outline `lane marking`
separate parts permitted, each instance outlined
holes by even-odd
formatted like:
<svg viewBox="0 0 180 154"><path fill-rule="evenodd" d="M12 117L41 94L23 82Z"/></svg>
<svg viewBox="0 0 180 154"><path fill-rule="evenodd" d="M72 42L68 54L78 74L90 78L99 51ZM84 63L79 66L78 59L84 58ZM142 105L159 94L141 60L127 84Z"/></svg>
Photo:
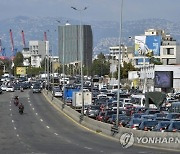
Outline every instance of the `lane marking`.
<svg viewBox="0 0 180 154"><path fill-rule="evenodd" d="M57 136L59 135L57 133L53 133Z"/></svg>
<svg viewBox="0 0 180 154"><path fill-rule="evenodd" d="M92 150L92 148L88 147L84 147L85 149Z"/></svg>
<svg viewBox="0 0 180 154"><path fill-rule="evenodd" d="M11 111L13 109L8 109Z"/></svg>
<svg viewBox="0 0 180 154"><path fill-rule="evenodd" d="M34 108L31 109L36 110Z"/></svg>
<svg viewBox="0 0 180 154"><path fill-rule="evenodd" d="M45 127L49 129L51 127L47 126Z"/></svg>
<svg viewBox="0 0 180 154"><path fill-rule="evenodd" d="M88 130L88 131L101 136L112 140L116 142L119 142L119 139L115 138L112 137L107 135L100 132L100 134L98 131L98 133L95 131L87 127L82 125L76 121L68 115L61 110L60 107L59 107L51 102L51 101L48 97L48 96L44 94L44 91L43 94L47 101L57 110L61 113L67 118L72 121L72 122L76 124L80 127L86 129L84 130ZM172 149L168 149L159 147L155 147L143 145L140 145L135 143L134 146L139 147L141 147L151 149L158 149L163 150L167 151L165 150L171 151L175 151L179 152L179 150Z"/></svg>
<svg viewBox="0 0 180 154"><path fill-rule="evenodd" d="M32 104L29 105L32 106Z"/></svg>
<svg viewBox="0 0 180 154"><path fill-rule="evenodd" d="M14 127L15 130L18 128Z"/></svg>
<svg viewBox="0 0 180 154"><path fill-rule="evenodd" d="M14 123L14 120L12 120L12 123Z"/></svg>
<svg viewBox="0 0 180 154"><path fill-rule="evenodd" d="M37 115L38 115L38 113L34 113Z"/></svg>
<svg viewBox="0 0 180 154"><path fill-rule="evenodd" d="M41 122L43 122L43 119L40 119Z"/></svg>
<svg viewBox="0 0 180 154"><path fill-rule="evenodd" d="M17 137L19 137L19 134L17 134Z"/></svg>

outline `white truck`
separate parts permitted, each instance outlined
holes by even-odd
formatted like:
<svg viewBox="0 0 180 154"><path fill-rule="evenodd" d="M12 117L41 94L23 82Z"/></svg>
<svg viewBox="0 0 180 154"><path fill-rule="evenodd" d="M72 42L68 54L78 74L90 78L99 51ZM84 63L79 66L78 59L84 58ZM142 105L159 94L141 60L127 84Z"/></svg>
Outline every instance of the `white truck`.
<svg viewBox="0 0 180 154"><path fill-rule="evenodd" d="M73 92L72 102L72 106L75 108L79 108L82 107L82 92ZM84 105L91 105L92 103L92 93L90 92L83 92L83 97L84 95L83 101L84 99Z"/></svg>

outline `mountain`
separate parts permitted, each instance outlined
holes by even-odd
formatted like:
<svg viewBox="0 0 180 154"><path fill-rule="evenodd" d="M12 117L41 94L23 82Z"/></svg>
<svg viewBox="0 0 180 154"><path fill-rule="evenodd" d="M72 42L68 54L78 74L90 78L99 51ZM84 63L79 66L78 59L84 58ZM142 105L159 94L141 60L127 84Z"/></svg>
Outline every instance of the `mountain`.
<svg viewBox="0 0 180 154"><path fill-rule="evenodd" d="M44 33L46 30L48 40L49 40L52 48L54 52L54 55L58 55L58 51L57 44L58 41L57 30L58 25L66 23L67 20L71 24L79 24L79 21L71 19L60 17L31 17L19 16L17 17L8 19L0 21L0 36L2 45L6 50L6 55L9 56L12 54L11 49L10 37L9 30L12 29L13 35L14 45L20 52L22 48L22 40L21 31L23 30L25 34L25 40L27 46L29 40L44 40ZM152 28L157 29L164 29L168 33L172 35L179 43L180 41L180 24L163 19L146 19L142 20L129 21L123 22L122 35L122 43L127 44L132 46L133 42L129 42L128 38L129 36L142 35L146 29ZM94 51L93 49L94 54L99 54L101 51L105 54L109 52L109 46L118 45L119 43L119 32L120 26L118 22L100 21L90 21L82 24L88 24L92 26L93 33L94 47ZM61 18L61 23L56 22Z"/></svg>

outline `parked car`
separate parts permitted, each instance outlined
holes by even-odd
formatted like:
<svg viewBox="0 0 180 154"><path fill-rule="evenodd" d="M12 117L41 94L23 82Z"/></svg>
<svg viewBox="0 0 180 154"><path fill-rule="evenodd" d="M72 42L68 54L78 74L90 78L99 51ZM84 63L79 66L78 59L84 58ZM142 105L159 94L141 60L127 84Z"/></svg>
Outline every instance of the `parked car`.
<svg viewBox="0 0 180 154"><path fill-rule="evenodd" d="M2 90L0 86L0 94L2 94Z"/></svg>

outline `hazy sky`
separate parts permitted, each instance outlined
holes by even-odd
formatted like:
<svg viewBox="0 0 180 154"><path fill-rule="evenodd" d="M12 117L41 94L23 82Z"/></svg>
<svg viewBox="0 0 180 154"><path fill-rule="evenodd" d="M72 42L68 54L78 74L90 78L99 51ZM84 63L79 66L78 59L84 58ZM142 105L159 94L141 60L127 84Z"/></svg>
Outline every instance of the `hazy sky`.
<svg viewBox="0 0 180 154"><path fill-rule="evenodd" d="M82 20L114 20L119 21L120 17L120 10L121 0L0 0L0 19L4 19L19 16L42 17L40 16L57 17L66 17L74 19L79 19L79 13L71 9L71 6L77 7L79 9L83 9L84 7L88 7L88 9L82 12ZM160 18L167 19L171 21L180 21L179 14L180 16L180 0L124 0L123 13L123 21L129 20L133 20L151 18Z"/></svg>

